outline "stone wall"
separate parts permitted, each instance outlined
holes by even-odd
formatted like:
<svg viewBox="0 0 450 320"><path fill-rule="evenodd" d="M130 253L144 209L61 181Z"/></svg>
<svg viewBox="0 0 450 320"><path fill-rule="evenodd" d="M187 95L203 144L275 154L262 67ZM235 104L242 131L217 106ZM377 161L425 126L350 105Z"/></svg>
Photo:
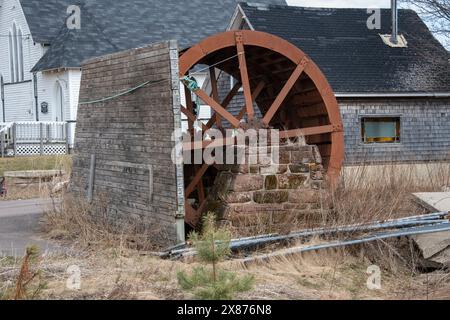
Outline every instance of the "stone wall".
<svg viewBox="0 0 450 320"><path fill-rule="evenodd" d="M450 100L433 98L401 99L390 98L382 100L374 99L357 100L353 99L338 99L344 125L346 156L345 164L400 162L400 163L450 160ZM361 118L374 116L400 116L400 143L384 144L363 144L361 134Z"/></svg>
<svg viewBox="0 0 450 320"><path fill-rule="evenodd" d="M286 232L296 229L320 224L323 196L323 170L321 157L316 146L294 144L279 146L279 164L270 164L259 159L257 164L229 165L217 166L219 170L214 186L208 198L208 202L205 211L215 211L224 222L229 224L236 235L252 235L271 232Z"/></svg>
<svg viewBox="0 0 450 320"><path fill-rule="evenodd" d="M181 127L178 69L178 50L176 42L170 41L109 55L87 61L82 68L80 101L90 101L113 95L148 81L151 83L129 94L104 102L79 105L71 189L84 198L88 192L91 154L96 156L95 177L93 188L93 203L99 203L101 199L106 205L106 213L121 229L126 227L122 224L130 222L147 230L152 230L149 236L164 237L164 245L174 244L184 239L184 192L182 167L174 164L171 157L175 142L172 137L174 129Z"/></svg>

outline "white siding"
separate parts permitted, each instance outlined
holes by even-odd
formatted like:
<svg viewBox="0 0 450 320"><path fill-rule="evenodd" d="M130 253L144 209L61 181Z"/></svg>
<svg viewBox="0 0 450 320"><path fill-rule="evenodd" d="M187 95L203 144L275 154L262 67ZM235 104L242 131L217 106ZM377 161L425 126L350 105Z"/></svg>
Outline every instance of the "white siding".
<svg viewBox="0 0 450 320"><path fill-rule="evenodd" d="M6 122L13 121L35 121L35 115L33 99L32 94L32 82L22 82L24 83L10 84L5 86L5 104Z"/></svg>
<svg viewBox="0 0 450 320"><path fill-rule="evenodd" d="M23 48L24 70L24 81L32 81L32 74L29 72L35 64L41 58L43 51L42 46L33 42L28 25L18 0L3 0L0 9L0 72L3 76L5 81L8 85L5 86L5 99L6 121L12 121L19 120L26 121L30 120L32 121L36 119L34 103L33 84L29 82L14 84L9 84L11 80L8 37L7 36L14 22L21 31L23 35L22 42Z"/></svg>
<svg viewBox="0 0 450 320"><path fill-rule="evenodd" d="M81 70L70 70L69 73L69 88L70 112L70 116L66 119L69 120L76 120L77 115L77 111L79 99L79 94L81 79Z"/></svg>

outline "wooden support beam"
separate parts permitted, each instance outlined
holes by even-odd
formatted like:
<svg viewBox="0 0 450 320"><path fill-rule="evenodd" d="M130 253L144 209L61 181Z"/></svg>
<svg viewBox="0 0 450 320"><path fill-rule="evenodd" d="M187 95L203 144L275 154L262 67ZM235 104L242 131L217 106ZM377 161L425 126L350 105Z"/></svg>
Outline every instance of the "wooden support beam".
<svg viewBox="0 0 450 320"><path fill-rule="evenodd" d="M183 150L186 151L201 149L212 148L236 144L236 140L233 136L233 138L226 138L211 140L208 141L204 140L198 143L196 142L189 142L183 143Z"/></svg>
<svg viewBox="0 0 450 320"><path fill-rule="evenodd" d="M186 211L185 218L185 222L192 227L196 227L201 217L201 212L200 210L196 210L190 205L188 201L185 201L185 213Z"/></svg>
<svg viewBox="0 0 450 320"><path fill-rule="evenodd" d="M242 33L236 31L235 36L237 49L239 64L241 78L241 82L243 87L245 102L246 107L247 111L248 119L251 120L254 118L254 114L253 103L250 85L245 54L245 51L243 42Z"/></svg>
<svg viewBox="0 0 450 320"><path fill-rule="evenodd" d="M306 128L296 129L284 131L281 131L279 135L280 139L291 138L301 136L308 136L336 132L338 129L334 127L336 126L330 125L326 125L324 126L310 127Z"/></svg>
<svg viewBox="0 0 450 320"><path fill-rule="evenodd" d="M188 116L186 113L186 115L188 118L188 126L190 132L193 128L193 124L196 120L196 118L194 114L192 113L194 112L193 107L193 103L191 93L189 89L184 85L185 98L186 102L186 108L189 113L193 116L193 118ZM180 111L183 111L183 107L182 110Z"/></svg>
<svg viewBox="0 0 450 320"><path fill-rule="evenodd" d="M197 96L212 108L220 115L232 124L233 127L238 128L240 124L239 120L238 120L230 113L218 103L208 95L205 91L201 89L198 89L193 92L197 95Z"/></svg>
<svg viewBox="0 0 450 320"><path fill-rule="evenodd" d="M254 102L262 91L265 85L264 81L260 81L252 94L252 103ZM243 106L240 112L237 117L238 120L241 120L245 114L247 109L246 106Z"/></svg>
<svg viewBox="0 0 450 320"><path fill-rule="evenodd" d="M307 57L304 57L297 66L292 74L273 103L265 115L262 122L268 125L276 113L294 85L298 79L305 69L308 63Z"/></svg>
<svg viewBox="0 0 450 320"><path fill-rule="evenodd" d="M185 191L185 195L186 199L189 197L196 188L209 166L208 164L203 164L201 168L197 171L193 179L188 186Z"/></svg>
<svg viewBox="0 0 450 320"><path fill-rule="evenodd" d="M211 91L211 95L214 100L218 103L219 103L219 95L218 91L217 80L216 76L215 67L210 67L209 70L210 75ZM221 128L222 127L221 123L221 119L220 115L216 115L216 124L218 128Z"/></svg>
<svg viewBox="0 0 450 320"><path fill-rule="evenodd" d="M181 105L181 109L180 109L183 114L185 114L188 119L188 121L192 122L192 125L196 120L197 122L197 118L193 115L195 114L192 113L187 109L182 106ZM205 131L209 129L205 124L200 121L199 121L201 124L203 130ZM191 127L188 129L192 130L193 128L193 124L191 129Z"/></svg>
<svg viewBox="0 0 450 320"><path fill-rule="evenodd" d="M239 82L235 84L231 90L224 99L221 104L221 106L225 109L227 108L235 96L238 92L241 86L241 83ZM210 129L216 120L217 114L218 113L214 113L214 114L208 122L207 122L206 126Z"/></svg>

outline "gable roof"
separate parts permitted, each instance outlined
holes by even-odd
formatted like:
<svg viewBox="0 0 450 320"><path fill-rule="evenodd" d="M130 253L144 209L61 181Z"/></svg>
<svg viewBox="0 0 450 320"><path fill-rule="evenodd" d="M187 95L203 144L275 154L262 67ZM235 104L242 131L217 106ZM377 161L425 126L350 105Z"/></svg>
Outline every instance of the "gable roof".
<svg viewBox="0 0 450 320"><path fill-rule="evenodd" d="M381 9L381 30L369 30L366 25L369 15L365 9L336 9L293 7L272 5L263 6L239 3L253 29L274 34L294 44L311 57L324 73L336 93L378 93L401 92L450 92L449 53L433 36L425 24L413 10L399 10L399 33L405 37L408 43L407 48L392 48L385 44L379 34L389 34L391 30L391 9Z"/></svg>
<svg viewBox="0 0 450 320"><path fill-rule="evenodd" d="M239 0L192 0L188 1L170 0L130 0L124 1L102 0L78 0L81 7L81 30L65 30L66 8L77 1L63 0L20 0L30 28L32 36L35 42L52 44L50 49L31 71L34 72L58 68L79 67L83 60L108 53L142 46L164 40L177 40L181 48L187 47L211 35L226 29ZM265 3L286 4L285 0L258 0ZM105 47L101 46L106 43Z"/></svg>

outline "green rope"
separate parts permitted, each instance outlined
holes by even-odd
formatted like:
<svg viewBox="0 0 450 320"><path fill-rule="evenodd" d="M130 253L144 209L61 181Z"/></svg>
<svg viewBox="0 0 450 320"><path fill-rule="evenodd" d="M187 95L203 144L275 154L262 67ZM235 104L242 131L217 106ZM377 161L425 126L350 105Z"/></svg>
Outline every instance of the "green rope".
<svg viewBox="0 0 450 320"><path fill-rule="evenodd" d="M108 97L101 98L96 100L79 102L79 105L95 104L107 101L126 95L131 93L149 84L154 84L166 81L166 79L161 79L163 80L151 81L147 81L127 90L113 95Z"/></svg>

